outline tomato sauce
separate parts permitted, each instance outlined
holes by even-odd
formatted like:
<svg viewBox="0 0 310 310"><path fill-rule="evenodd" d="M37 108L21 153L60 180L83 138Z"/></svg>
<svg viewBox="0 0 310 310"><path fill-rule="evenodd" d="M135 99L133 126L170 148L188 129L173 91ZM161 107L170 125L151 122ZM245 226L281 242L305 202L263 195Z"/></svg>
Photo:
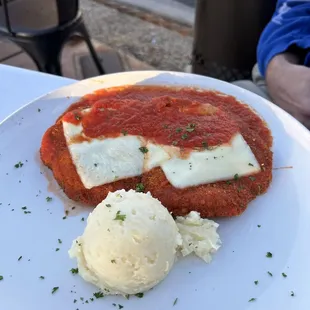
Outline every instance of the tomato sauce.
<svg viewBox="0 0 310 310"><path fill-rule="evenodd" d="M221 109L209 103L208 99L191 98L190 93L185 95L184 90L174 91L167 95L166 94L170 89L165 90L165 96L162 95L163 91L163 87L132 87L132 91L125 89L121 92L119 89L105 90L101 90L91 95L85 96L77 105L79 108L93 106L89 113L83 113L78 110L74 110L65 115L64 121L76 124L81 122L86 136L93 138L102 136L109 137L119 136L121 134L139 135L158 144L171 145L187 148L203 148L215 146L225 143L229 143L231 139L239 130L237 123L225 112Z"/></svg>

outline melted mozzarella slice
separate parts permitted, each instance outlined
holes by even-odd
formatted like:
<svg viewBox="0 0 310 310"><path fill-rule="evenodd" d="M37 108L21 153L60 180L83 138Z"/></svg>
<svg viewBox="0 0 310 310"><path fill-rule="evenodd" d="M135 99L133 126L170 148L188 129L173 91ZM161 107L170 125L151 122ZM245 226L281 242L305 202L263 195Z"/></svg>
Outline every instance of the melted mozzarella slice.
<svg viewBox="0 0 310 310"><path fill-rule="evenodd" d="M236 134L229 144L222 145L212 150L196 151L191 152L188 158L184 159L175 157L163 163L161 167L170 183L175 187L182 188L220 181L234 179L235 175L242 176L249 175L261 171L260 167L252 151L243 138L241 134Z"/></svg>
<svg viewBox="0 0 310 310"><path fill-rule="evenodd" d="M85 187L89 189L93 187L113 182L117 180L137 176L156 167L161 167L167 179L174 187L183 188L232 179L237 175L241 177L247 175L256 173L260 171L260 166L250 148L245 141L241 134L236 134L229 144L223 145L211 150L198 151L194 150L185 158L181 158L179 148L172 146L166 146L150 143L146 143L142 137L138 136L121 136L114 138L107 138L101 137L101 139L87 138L88 141L78 142L74 142L77 135L84 136L82 126L63 122L64 133L71 156L81 180ZM148 150L147 154L143 154L140 149L141 146L146 146Z"/></svg>

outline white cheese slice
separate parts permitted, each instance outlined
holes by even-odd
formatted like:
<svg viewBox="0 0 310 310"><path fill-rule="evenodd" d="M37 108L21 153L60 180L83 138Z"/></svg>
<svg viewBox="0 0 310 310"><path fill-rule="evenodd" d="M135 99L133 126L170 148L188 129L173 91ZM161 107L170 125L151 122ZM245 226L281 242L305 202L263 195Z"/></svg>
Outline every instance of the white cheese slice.
<svg viewBox="0 0 310 310"><path fill-rule="evenodd" d="M161 167L164 172L167 179L174 187L182 188L220 181L234 179L235 175L242 176L249 175L260 171L260 166L250 148L243 138L241 134L236 134L229 144L222 145L212 150L196 151L191 152L188 158L184 159L175 157L163 163Z"/></svg>
<svg viewBox="0 0 310 310"><path fill-rule="evenodd" d="M97 139L92 138L90 142L86 141L75 143L73 138L77 135L81 135L85 137L82 126L63 122L64 133L71 156L81 180L85 187L89 189L93 187L113 182L117 180L137 176L156 167L161 167L168 181L176 188L183 188L221 181L233 179L237 173L239 177L260 172L260 166L250 148L243 138L241 134L236 134L229 144L223 145L211 150L204 150L200 151L194 150L185 158L181 158L179 148L174 146L158 145L151 143L146 143L142 137L129 135L112 138L107 138L101 137ZM141 146L146 146L149 151L145 154L140 151Z"/></svg>

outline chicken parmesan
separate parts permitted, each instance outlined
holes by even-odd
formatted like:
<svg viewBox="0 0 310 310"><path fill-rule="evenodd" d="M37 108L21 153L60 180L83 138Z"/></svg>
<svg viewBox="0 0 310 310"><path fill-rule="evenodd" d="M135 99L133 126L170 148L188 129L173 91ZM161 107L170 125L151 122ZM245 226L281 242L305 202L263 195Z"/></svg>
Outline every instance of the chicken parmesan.
<svg viewBox="0 0 310 310"><path fill-rule="evenodd" d="M176 216L186 215L191 211L198 211L202 217L234 216L242 213L250 201L267 190L272 178L272 139L269 129L261 118L251 108L232 97L218 92L185 88L174 88L158 86L127 86L127 87L103 89L84 97L70 107L44 135L40 150L42 162L52 170L55 178L69 198L94 206L100 203L110 192L122 189L149 192L157 198Z"/></svg>

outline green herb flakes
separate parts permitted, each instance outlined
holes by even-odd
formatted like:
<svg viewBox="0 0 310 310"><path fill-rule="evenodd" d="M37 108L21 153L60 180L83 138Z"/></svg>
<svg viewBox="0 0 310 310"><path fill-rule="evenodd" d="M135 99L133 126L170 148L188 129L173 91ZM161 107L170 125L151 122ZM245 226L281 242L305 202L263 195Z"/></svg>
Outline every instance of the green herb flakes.
<svg viewBox="0 0 310 310"><path fill-rule="evenodd" d="M57 248L55 250L56 252L60 250L61 249Z"/></svg>
<svg viewBox="0 0 310 310"><path fill-rule="evenodd" d="M138 293L134 295L139 298L143 298L144 297L144 293Z"/></svg>
<svg viewBox="0 0 310 310"><path fill-rule="evenodd" d="M143 184L144 183L138 183L136 186L136 191L139 192L143 192L145 188Z"/></svg>
<svg viewBox="0 0 310 310"><path fill-rule="evenodd" d="M126 219L126 215L120 214L120 211L117 211L116 215L114 219L114 220L118 220L123 221Z"/></svg>
<svg viewBox="0 0 310 310"><path fill-rule="evenodd" d="M82 216L81 221L85 221L85 218L83 217Z"/></svg>
<svg viewBox="0 0 310 310"><path fill-rule="evenodd" d="M104 294L100 291L93 293L93 296L97 299L105 297L104 296Z"/></svg>
<svg viewBox="0 0 310 310"><path fill-rule="evenodd" d="M248 302L252 302L256 301L256 298L251 298L251 300L250 298Z"/></svg>
<svg viewBox="0 0 310 310"><path fill-rule="evenodd" d="M255 177L251 176L249 176L249 178L251 181L255 181L257 179Z"/></svg>
<svg viewBox="0 0 310 310"><path fill-rule="evenodd" d="M176 128L176 132L178 133L182 132L182 128Z"/></svg>
<svg viewBox="0 0 310 310"><path fill-rule="evenodd" d="M266 255L267 258L272 258L273 256L274 255L270 252L267 252Z"/></svg>
<svg viewBox="0 0 310 310"><path fill-rule="evenodd" d="M273 275L270 271L266 272L268 273L268 275L272 277Z"/></svg>
<svg viewBox="0 0 310 310"><path fill-rule="evenodd" d="M0 280L1 282L4 278L1 274L0 276Z"/></svg>
<svg viewBox="0 0 310 310"><path fill-rule="evenodd" d="M79 272L78 268L73 268L69 271L73 274L78 274L78 270Z"/></svg>
<svg viewBox="0 0 310 310"><path fill-rule="evenodd" d="M46 197L46 201L48 202L52 201L52 197Z"/></svg>
<svg viewBox="0 0 310 310"><path fill-rule="evenodd" d="M207 142L203 141L202 144L203 148L208 148L208 146Z"/></svg>
<svg viewBox="0 0 310 310"><path fill-rule="evenodd" d="M20 160L18 163L13 166L16 168L20 168L24 165Z"/></svg>
<svg viewBox="0 0 310 310"><path fill-rule="evenodd" d="M262 225L257 225L258 228L262 227L260 226Z"/></svg>
<svg viewBox="0 0 310 310"><path fill-rule="evenodd" d="M23 209L21 210L26 210L28 208L25 206L21 208Z"/></svg>
<svg viewBox="0 0 310 310"><path fill-rule="evenodd" d="M61 244L62 244L62 240L60 239L58 239L58 243Z"/></svg>
<svg viewBox="0 0 310 310"><path fill-rule="evenodd" d="M254 165L251 163L248 164L248 165L253 167Z"/></svg>
<svg viewBox="0 0 310 310"><path fill-rule="evenodd" d="M128 294L126 294L125 297L128 301L130 299L130 295Z"/></svg>
<svg viewBox="0 0 310 310"><path fill-rule="evenodd" d="M60 289L58 288L60 287L53 287L51 294L52 293L53 294Z"/></svg>
<svg viewBox="0 0 310 310"><path fill-rule="evenodd" d="M112 258L111 263L115 264L117 262L115 261L117 260L113 259Z"/></svg>
<svg viewBox="0 0 310 310"><path fill-rule="evenodd" d="M288 276L284 273L282 273L282 276L285 278Z"/></svg>
<svg viewBox="0 0 310 310"><path fill-rule="evenodd" d="M128 135L128 132L126 130L122 130L121 132L124 136Z"/></svg>
<svg viewBox="0 0 310 310"><path fill-rule="evenodd" d="M290 296L294 297L295 295L294 291L291 291Z"/></svg>
<svg viewBox="0 0 310 310"><path fill-rule="evenodd" d="M144 154L148 153L148 148L146 147L140 147L139 150Z"/></svg>
<svg viewBox="0 0 310 310"><path fill-rule="evenodd" d="M172 141L172 145L175 146L178 144L178 141L174 141L176 140Z"/></svg>
<svg viewBox="0 0 310 310"><path fill-rule="evenodd" d="M124 306L119 304L118 305L118 309L120 309L124 308Z"/></svg>
<svg viewBox="0 0 310 310"><path fill-rule="evenodd" d="M36 110L39 112L41 112L41 109L39 108Z"/></svg>
<svg viewBox="0 0 310 310"><path fill-rule="evenodd" d="M234 175L234 180L238 180L239 179L239 175L237 174Z"/></svg>
<svg viewBox="0 0 310 310"><path fill-rule="evenodd" d="M255 283L253 284L258 285L259 281L257 280L253 282Z"/></svg>
<svg viewBox="0 0 310 310"><path fill-rule="evenodd" d="M184 133L186 134L184 134L180 137L184 140L186 140L188 138L188 134Z"/></svg>
<svg viewBox="0 0 310 310"><path fill-rule="evenodd" d="M178 299L177 297L174 301L173 306L175 306L177 304L178 300Z"/></svg>
<svg viewBox="0 0 310 310"><path fill-rule="evenodd" d="M190 124L188 124L186 128L186 131L189 132L193 132L195 129L196 125L192 123Z"/></svg>
<svg viewBox="0 0 310 310"><path fill-rule="evenodd" d="M106 207L111 208L111 204L106 204Z"/></svg>
<svg viewBox="0 0 310 310"><path fill-rule="evenodd" d="M19 262L21 260L23 256L20 256L18 259Z"/></svg>
<svg viewBox="0 0 310 310"><path fill-rule="evenodd" d="M46 278L44 276L40 276L40 277L38 278L42 280Z"/></svg>

